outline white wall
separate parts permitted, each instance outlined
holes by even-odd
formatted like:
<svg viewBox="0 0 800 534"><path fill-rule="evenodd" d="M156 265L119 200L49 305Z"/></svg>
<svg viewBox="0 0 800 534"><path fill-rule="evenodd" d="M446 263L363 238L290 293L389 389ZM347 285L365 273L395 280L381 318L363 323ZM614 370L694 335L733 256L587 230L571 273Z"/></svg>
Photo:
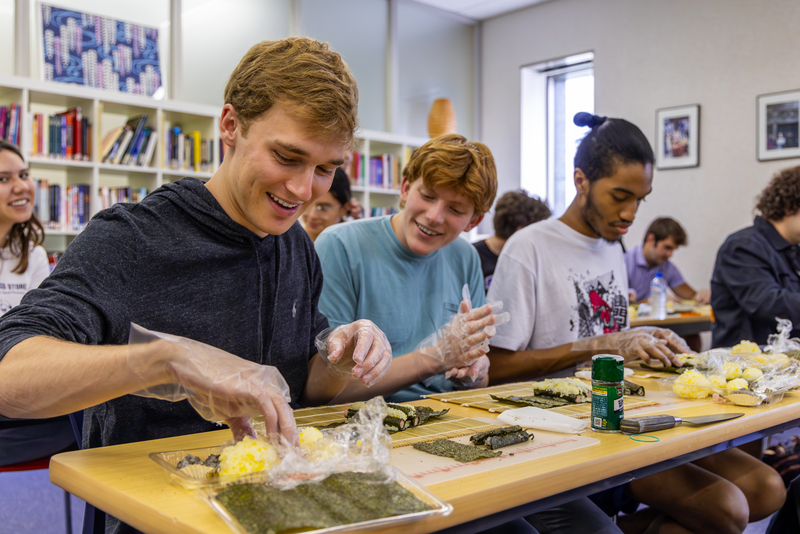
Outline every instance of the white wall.
<svg viewBox="0 0 800 534"><path fill-rule="evenodd" d="M800 61L797 56L800 43L800 3L796 0L774 0L767 2L748 0L556 0L484 22L482 56L482 140L492 149L497 162L501 193L519 186L520 158L520 66L587 51L595 52L596 114L624 118L638 125L654 144L656 109L700 103L700 167L655 172L653 192L641 207L625 243L631 246L641 241L646 226L657 216L672 216L681 222L689 236L689 246L678 250L673 259L694 287L708 287L717 249L727 235L751 223L755 198L776 170L800 164L800 159L758 162L756 156L756 95L800 88Z"/></svg>

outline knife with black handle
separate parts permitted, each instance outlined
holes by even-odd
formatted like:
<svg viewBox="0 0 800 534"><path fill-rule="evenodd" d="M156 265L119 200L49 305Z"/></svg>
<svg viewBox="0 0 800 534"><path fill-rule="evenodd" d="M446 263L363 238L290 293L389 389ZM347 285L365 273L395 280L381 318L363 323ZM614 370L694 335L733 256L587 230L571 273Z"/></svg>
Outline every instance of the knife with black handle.
<svg viewBox="0 0 800 534"><path fill-rule="evenodd" d="M639 434L673 428L683 423L698 425L713 423L733 419L745 415L742 413L729 413L727 414L721 414L681 418L666 414L639 417L635 418L623 418L620 423L620 428L623 433L632 434Z"/></svg>

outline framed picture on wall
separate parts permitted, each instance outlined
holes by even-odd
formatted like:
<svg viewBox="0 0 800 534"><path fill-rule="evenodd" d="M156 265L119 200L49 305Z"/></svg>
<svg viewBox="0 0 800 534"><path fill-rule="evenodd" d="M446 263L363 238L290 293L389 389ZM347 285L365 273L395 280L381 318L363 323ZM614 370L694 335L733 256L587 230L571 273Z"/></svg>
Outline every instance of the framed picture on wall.
<svg viewBox="0 0 800 534"><path fill-rule="evenodd" d="M657 110L656 154L656 168L663 169L694 167L699 166L699 158L700 106L696 104L681 107L667 108Z"/></svg>
<svg viewBox="0 0 800 534"><path fill-rule="evenodd" d="M163 98L162 77L159 58L158 28L117 20L102 16L59 7L39 2L41 54L40 60L40 75L43 80L88 86L117 92Z"/></svg>
<svg viewBox="0 0 800 534"><path fill-rule="evenodd" d="M798 133L798 112L800 108L800 90L796 91L762 95L757 97L758 149L758 157L759 161L800 157L800 146Z"/></svg>

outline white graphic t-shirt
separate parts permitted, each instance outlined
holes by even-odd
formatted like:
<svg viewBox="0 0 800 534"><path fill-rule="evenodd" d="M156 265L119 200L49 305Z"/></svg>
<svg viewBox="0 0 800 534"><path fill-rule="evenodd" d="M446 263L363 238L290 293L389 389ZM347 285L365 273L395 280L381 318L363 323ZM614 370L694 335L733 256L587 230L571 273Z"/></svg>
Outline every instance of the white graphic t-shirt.
<svg viewBox="0 0 800 534"><path fill-rule="evenodd" d="M586 337L628 329L627 307L628 303L627 274L621 245L601 239L583 236L556 218L524 227L512 235L502 250L487 297L487 302L503 301L505 310L511 314L511 322L500 326L491 342L493 346L515 351L550 348Z"/></svg>
<svg viewBox="0 0 800 534"><path fill-rule="evenodd" d="M4 314L13 307L19 304L24 294L31 289L38 287L42 280L48 276L50 272L46 250L42 246L37 246L30 251L26 272L20 274L11 272L19 263L19 258L12 254L8 247L2 249L0 256L0 314Z"/></svg>

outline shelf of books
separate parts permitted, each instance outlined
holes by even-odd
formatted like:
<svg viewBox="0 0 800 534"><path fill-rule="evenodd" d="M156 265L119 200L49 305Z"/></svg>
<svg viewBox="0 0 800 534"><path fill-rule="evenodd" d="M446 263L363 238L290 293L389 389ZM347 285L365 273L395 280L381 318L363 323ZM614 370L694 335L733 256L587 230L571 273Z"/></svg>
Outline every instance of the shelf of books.
<svg viewBox="0 0 800 534"><path fill-rule="evenodd" d="M399 209L400 184L402 179L402 170L414 149L427 142L427 138L414 137L369 130L360 130L357 135L357 141L353 156L346 170L351 182L351 189L355 197L359 199L364 208L365 215L369 217L396 213Z"/></svg>
<svg viewBox="0 0 800 534"><path fill-rule="evenodd" d="M220 109L213 106L174 101L159 101L144 97L63 84L57 84L15 76L0 76L0 137L17 144L25 155L37 184L36 212L45 227L48 250L63 250L72 238L82 230L94 214L118 202L136 202L161 185L188 176L209 179L219 163L217 126Z"/></svg>

